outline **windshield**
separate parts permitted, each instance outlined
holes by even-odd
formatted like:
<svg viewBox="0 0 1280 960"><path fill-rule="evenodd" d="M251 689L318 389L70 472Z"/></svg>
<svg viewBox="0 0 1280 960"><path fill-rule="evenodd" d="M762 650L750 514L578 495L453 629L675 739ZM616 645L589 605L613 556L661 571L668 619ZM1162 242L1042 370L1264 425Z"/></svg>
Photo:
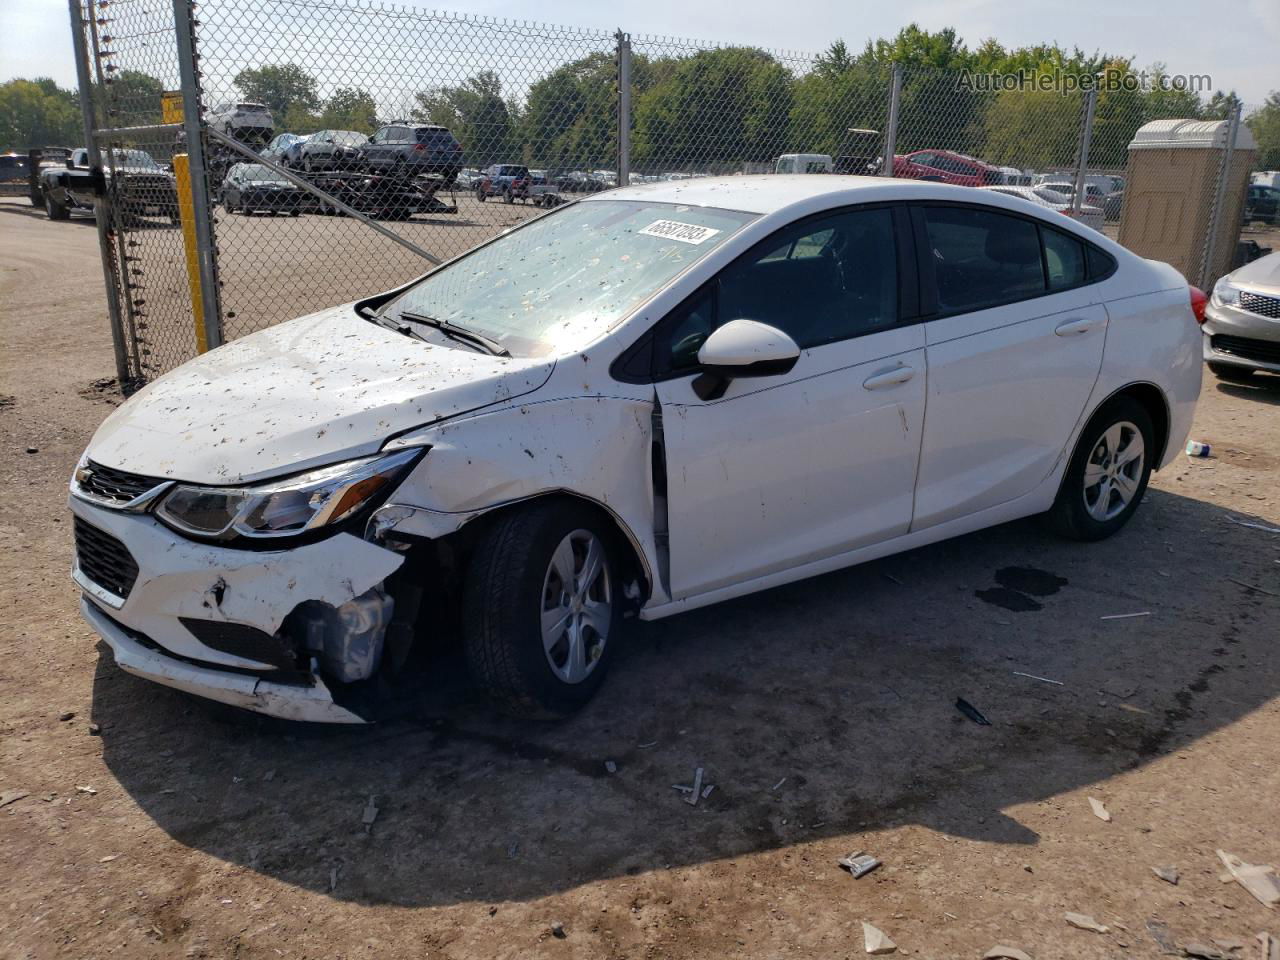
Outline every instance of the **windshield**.
<svg viewBox="0 0 1280 960"><path fill-rule="evenodd" d="M116 148L113 152L115 162L123 165L161 169L154 159L146 152L138 150Z"/></svg>
<svg viewBox="0 0 1280 960"><path fill-rule="evenodd" d="M368 142L368 135L353 131L336 130L331 132L333 142L338 145L353 146Z"/></svg>
<svg viewBox="0 0 1280 960"><path fill-rule="evenodd" d="M238 166L239 179L256 183L266 183L292 185L290 181L262 165L256 164L243 164Z"/></svg>
<svg viewBox="0 0 1280 960"><path fill-rule="evenodd" d="M608 200L576 203L532 221L431 274L384 308L383 313L395 317L402 312L426 316L485 335L516 355L537 356L579 348L597 338L685 270L703 258L758 215L740 212L643 201Z"/></svg>

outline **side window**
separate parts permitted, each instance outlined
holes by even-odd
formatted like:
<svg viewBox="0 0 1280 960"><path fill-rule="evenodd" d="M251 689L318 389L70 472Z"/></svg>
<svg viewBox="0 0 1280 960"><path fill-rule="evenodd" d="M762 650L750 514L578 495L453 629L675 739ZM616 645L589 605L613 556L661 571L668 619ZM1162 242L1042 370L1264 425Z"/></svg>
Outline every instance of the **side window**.
<svg viewBox="0 0 1280 960"><path fill-rule="evenodd" d="M925 207L927 235L935 277L940 311L945 314L963 313L1003 304L1043 293L1046 288L1037 228L1033 222L999 213L967 207Z"/></svg>
<svg viewBox="0 0 1280 960"><path fill-rule="evenodd" d="M1042 227L1041 232L1044 248L1048 285L1051 291L1073 287L1085 282L1086 272L1084 246L1081 241L1051 228Z"/></svg>
<svg viewBox="0 0 1280 960"><path fill-rule="evenodd" d="M654 367L657 375L695 368L697 350L714 329L735 319L749 319L769 324L789 334L803 350L892 327L898 317L898 275L891 209L851 210L790 226L724 270L704 291L674 312L661 324L655 340Z"/></svg>
<svg viewBox="0 0 1280 960"><path fill-rule="evenodd" d="M1111 255L1089 243L1087 247L1087 260L1088 274L1090 282L1096 282L1107 278L1117 269L1117 263Z"/></svg>

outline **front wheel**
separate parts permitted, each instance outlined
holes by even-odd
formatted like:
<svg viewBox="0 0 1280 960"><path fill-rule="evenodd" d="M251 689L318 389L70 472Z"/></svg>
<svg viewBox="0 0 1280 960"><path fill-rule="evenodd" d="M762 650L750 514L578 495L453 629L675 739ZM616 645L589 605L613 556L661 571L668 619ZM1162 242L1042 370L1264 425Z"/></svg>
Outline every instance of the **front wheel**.
<svg viewBox="0 0 1280 960"><path fill-rule="evenodd" d="M50 220L64 220L69 219L70 214L69 209L66 204L55 198L51 191L44 191L44 203L47 215Z"/></svg>
<svg viewBox="0 0 1280 960"><path fill-rule="evenodd" d="M619 621L616 556L611 530L593 511L567 501L544 501L499 517L483 536L471 560L463 600L465 653L472 676L494 700L512 712L529 717L558 717L568 715L585 704L602 683L614 648Z"/></svg>
<svg viewBox="0 0 1280 960"><path fill-rule="evenodd" d="M1210 371L1219 379L1227 382L1240 383L1250 382L1253 377L1254 369L1228 364L1209 362L1208 366Z"/></svg>
<svg viewBox="0 0 1280 960"><path fill-rule="evenodd" d="M1067 538L1085 541L1103 540L1122 528L1136 510L1148 485L1155 445L1154 430L1147 411L1132 397L1120 396L1105 404L1091 419L1082 433L1067 468L1056 500L1046 517L1052 527Z"/></svg>

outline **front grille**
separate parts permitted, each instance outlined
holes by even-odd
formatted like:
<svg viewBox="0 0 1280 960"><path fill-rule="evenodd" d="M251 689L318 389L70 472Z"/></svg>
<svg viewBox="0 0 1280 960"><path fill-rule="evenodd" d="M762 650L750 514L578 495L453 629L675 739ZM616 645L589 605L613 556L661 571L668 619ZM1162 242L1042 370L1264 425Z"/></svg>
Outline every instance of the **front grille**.
<svg viewBox="0 0 1280 960"><path fill-rule="evenodd" d="M1272 319L1280 319L1280 297L1264 295L1247 291L1241 291L1239 299L1239 309Z"/></svg>
<svg viewBox="0 0 1280 960"><path fill-rule="evenodd" d="M122 599L127 598L138 576L138 566L125 545L115 537L75 516L74 527L77 564L81 573L95 584Z"/></svg>
<svg viewBox="0 0 1280 960"><path fill-rule="evenodd" d="M1213 335L1211 339L1211 346L1214 350L1249 360L1272 364L1280 364L1280 340L1270 341L1223 335Z"/></svg>
<svg viewBox="0 0 1280 960"><path fill-rule="evenodd" d="M76 481L81 490L94 497L122 506L154 488L165 481L103 466L89 460L84 470L77 472Z"/></svg>

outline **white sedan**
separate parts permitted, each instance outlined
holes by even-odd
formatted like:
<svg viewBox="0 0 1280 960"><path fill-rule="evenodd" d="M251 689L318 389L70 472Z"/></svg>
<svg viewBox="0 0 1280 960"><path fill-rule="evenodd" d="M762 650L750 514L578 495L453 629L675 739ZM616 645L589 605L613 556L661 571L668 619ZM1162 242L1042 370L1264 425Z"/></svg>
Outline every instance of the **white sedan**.
<svg viewBox="0 0 1280 960"><path fill-rule="evenodd" d="M1138 509L1150 473L1174 459L1187 434L1200 388L1199 296L1172 267L1137 257L1098 233L1018 198L930 182L833 176L705 178L614 190L531 220L399 289L299 319L224 345L159 379L115 410L94 436L70 484L82 612L125 670L183 690L282 717L353 723L377 716L377 694L404 671L412 647L460 635L474 679L502 705L529 715L563 715L584 704L606 678L624 616L656 619L1038 513L1065 536L1091 541L1114 535Z"/></svg>
<svg viewBox="0 0 1280 960"><path fill-rule="evenodd" d="M1046 185L1036 186L1002 186L983 187L981 189L1021 198L1074 219L1092 229L1102 233L1105 220L1103 207L1089 203L1083 204L1078 214L1074 212L1071 196Z"/></svg>

